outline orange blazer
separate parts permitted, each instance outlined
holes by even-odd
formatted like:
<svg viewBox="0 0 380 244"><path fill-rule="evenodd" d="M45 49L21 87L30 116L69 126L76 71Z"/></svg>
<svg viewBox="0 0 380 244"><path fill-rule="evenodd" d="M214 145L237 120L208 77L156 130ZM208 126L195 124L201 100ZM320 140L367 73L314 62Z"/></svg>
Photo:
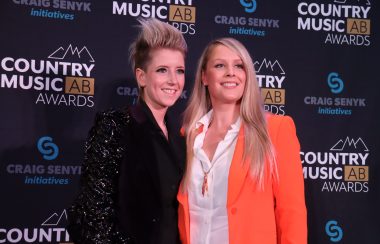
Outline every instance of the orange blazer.
<svg viewBox="0 0 380 244"><path fill-rule="evenodd" d="M227 204L229 233L229 244L307 244L307 216L304 195L304 182L300 157L300 148L293 120L288 116L268 115L268 128L270 137L275 149L279 179L275 181L275 176L270 175L266 169L264 184L264 190L258 190L249 176L249 166L247 162L242 165L242 160L244 145L244 130L242 126L238 135L237 142L229 173L228 182ZM180 237L183 244L190 244L190 230L188 196L180 191L177 196L179 203L179 224Z"/></svg>

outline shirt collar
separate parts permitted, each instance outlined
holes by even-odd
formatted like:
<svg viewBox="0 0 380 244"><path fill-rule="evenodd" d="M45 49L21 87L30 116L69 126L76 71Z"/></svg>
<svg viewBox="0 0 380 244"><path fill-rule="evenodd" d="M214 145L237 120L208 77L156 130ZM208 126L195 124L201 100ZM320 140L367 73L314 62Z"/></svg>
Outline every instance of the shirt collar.
<svg viewBox="0 0 380 244"><path fill-rule="evenodd" d="M241 124L241 117L239 116L235 123L231 125L231 127L230 131L233 132L239 132Z"/></svg>
<svg viewBox="0 0 380 244"><path fill-rule="evenodd" d="M207 113L200 119L196 122L196 129L197 129L203 125L204 128L208 128L210 122L212 117L213 111L212 109Z"/></svg>
<svg viewBox="0 0 380 244"><path fill-rule="evenodd" d="M211 110L202 117L196 122L196 129L197 129L203 125L203 128L208 128L212 118L213 110L212 108ZM241 122L241 117L239 116L235 123L231 125L230 132L238 132L240 128Z"/></svg>

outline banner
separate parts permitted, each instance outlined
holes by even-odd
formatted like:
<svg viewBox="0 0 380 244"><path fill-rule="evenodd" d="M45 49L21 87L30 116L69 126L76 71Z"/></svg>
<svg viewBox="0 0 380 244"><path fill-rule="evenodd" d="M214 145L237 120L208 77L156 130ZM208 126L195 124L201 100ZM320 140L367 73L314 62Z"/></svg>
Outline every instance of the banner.
<svg viewBox="0 0 380 244"><path fill-rule="evenodd" d="M380 142L378 89L380 10L373 0L278 1L242 0L221 1L173 0L116 0L112 1L46 0L6 0L0 2L0 139L0 193L2 197L0 211L0 243L70 243L70 237L66 230L67 220L66 210L78 192L84 144L96 112L125 106L137 102L138 89L128 61L128 48L137 33L137 18L155 17L178 28L184 35L189 47L186 63L186 82L184 90L173 110L178 114L182 113L190 96L197 61L207 42L219 37L232 37L241 41L249 50L253 58L265 110L280 115L289 115L294 119L301 145L301 155L305 184L306 201L308 210L308 229L309 243L379 244L379 178Z"/></svg>

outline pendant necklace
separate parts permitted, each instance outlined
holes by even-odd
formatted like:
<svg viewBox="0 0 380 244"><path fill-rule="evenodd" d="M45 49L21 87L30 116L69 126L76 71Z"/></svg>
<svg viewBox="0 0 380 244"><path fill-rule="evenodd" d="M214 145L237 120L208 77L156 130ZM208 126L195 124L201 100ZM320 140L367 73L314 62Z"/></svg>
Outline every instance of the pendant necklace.
<svg viewBox="0 0 380 244"><path fill-rule="evenodd" d="M204 175L203 178L202 188L201 190L203 198L208 192L208 175L211 170L215 164L215 162L212 164L210 168L206 171L205 171L203 166L203 162L200 160L202 170Z"/></svg>

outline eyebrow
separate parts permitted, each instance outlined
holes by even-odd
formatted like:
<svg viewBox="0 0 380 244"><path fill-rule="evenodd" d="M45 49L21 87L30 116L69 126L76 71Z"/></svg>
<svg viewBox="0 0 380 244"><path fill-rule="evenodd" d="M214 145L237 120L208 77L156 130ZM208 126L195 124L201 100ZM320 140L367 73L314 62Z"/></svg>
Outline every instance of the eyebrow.
<svg viewBox="0 0 380 244"><path fill-rule="evenodd" d="M156 66L156 68L169 68L169 66L167 65L160 65ZM183 66L175 66L175 68L186 68Z"/></svg>
<svg viewBox="0 0 380 244"><path fill-rule="evenodd" d="M226 59L218 58L214 59L210 59L213 61L226 61ZM235 59L231 60L233 61L236 62L234 61L239 62L243 62L242 59L238 58L240 59Z"/></svg>

